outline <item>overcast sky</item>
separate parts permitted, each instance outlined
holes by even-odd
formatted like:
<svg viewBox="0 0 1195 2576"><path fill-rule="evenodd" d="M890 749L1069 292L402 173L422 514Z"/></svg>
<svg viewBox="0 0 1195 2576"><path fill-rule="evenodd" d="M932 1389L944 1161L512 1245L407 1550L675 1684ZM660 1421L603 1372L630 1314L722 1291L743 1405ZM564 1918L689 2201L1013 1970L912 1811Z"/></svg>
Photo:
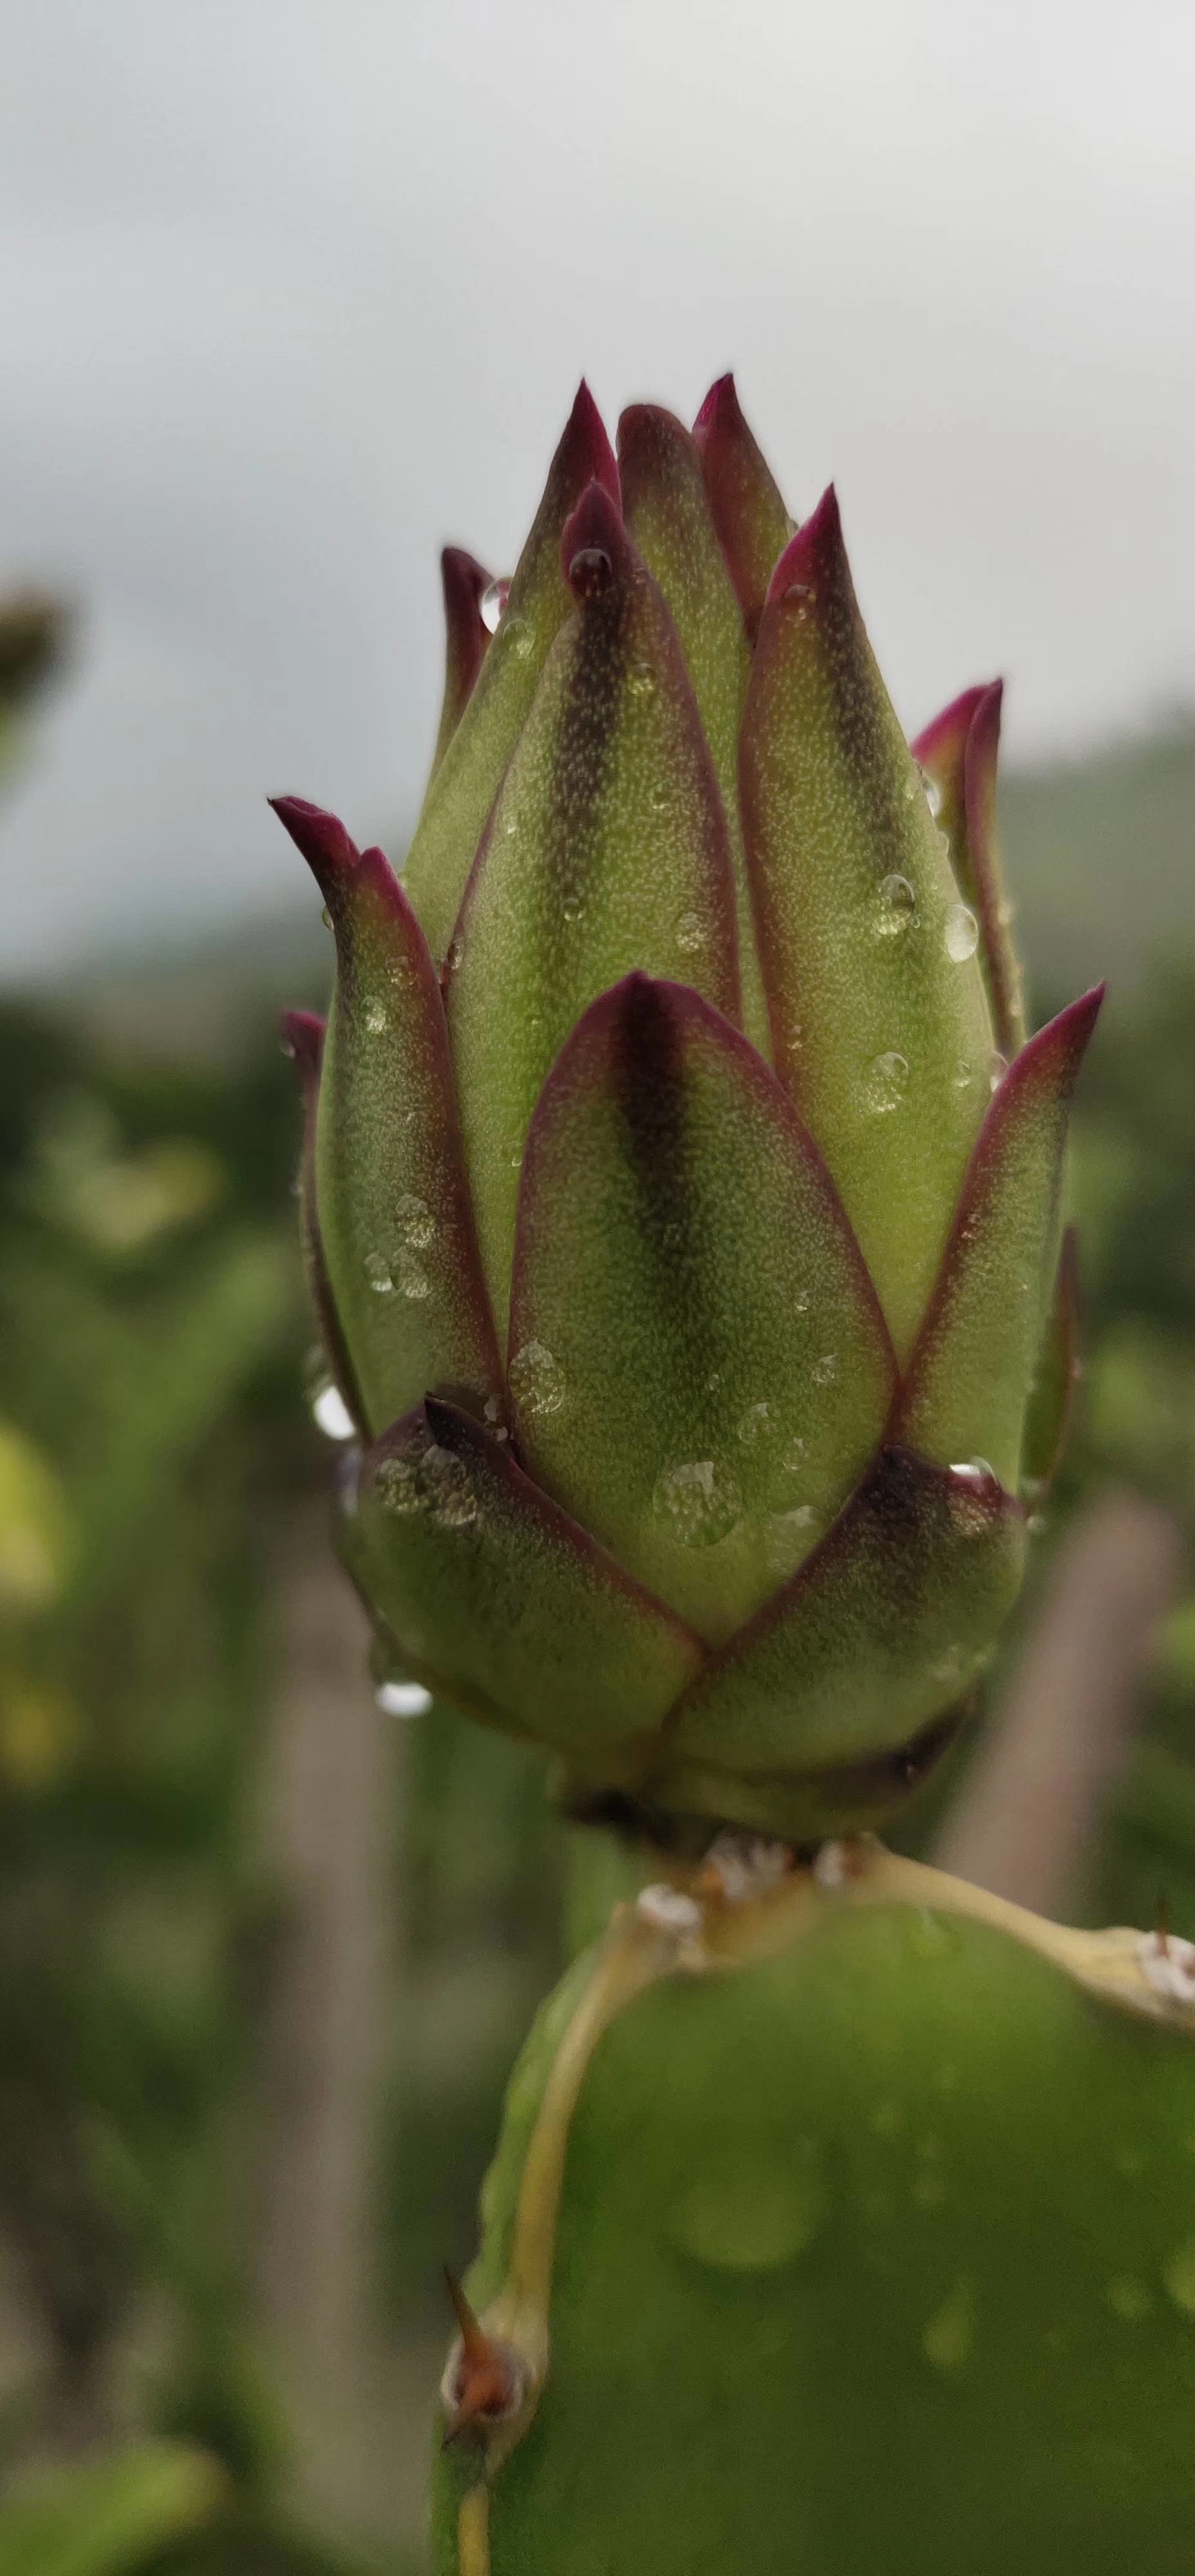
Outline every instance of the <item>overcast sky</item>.
<svg viewBox="0 0 1195 2576"><path fill-rule="evenodd" d="M202 922L297 891L294 855L261 799L281 787L334 804L358 833L394 839L415 804L440 692L437 548L452 537L508 570L582 368L612 423L624 400L653 395L687 415L727 365L798 515L835 476L862 602L900 711L911 730L967 681L1006 671L1013 756L1083 743L1195 692L1194 12L1181 0L603 0L273 0L4 0L0 129L0 574L66 586L83 607L78 668L0 825L7 973L66 959L138 922Z"/></svg>

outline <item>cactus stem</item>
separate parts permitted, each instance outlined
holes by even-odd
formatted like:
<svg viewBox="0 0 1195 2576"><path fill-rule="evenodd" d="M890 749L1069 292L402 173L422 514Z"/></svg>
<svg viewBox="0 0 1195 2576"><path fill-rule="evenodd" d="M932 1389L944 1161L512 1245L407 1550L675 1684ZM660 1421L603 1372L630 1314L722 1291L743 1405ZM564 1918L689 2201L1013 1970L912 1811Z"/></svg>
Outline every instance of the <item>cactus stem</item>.
<svg viewBox="0 0 1195 2576"><path fill-rule="evenodd" d="M1165 1919L1149 1934L1122 1927L1098 1932L1058 1925L961 1878L890 1852L874 1836L863 1834L824 1844L811 1861L761 1838L723 1837L713 1872L708 1857L644 1888L635 1904L617 1906L551 2068L527 2149L504 2285L479 2319L448 2275L461 2332L441 2385L448 2421L445 2444L471 2423L482 2448L483 2481L468 2488L459 2507L458 2576L489 2576L489 2497L495 2477L530 2426L546 2378L556 2230L570 2127L587 2069L606 2030L648 1987L669 1976L730 1972L784 1953L845 1907L873 1906L978 1922L1044 1957L1100 2002L1195 2034L1195 1944L1172 1935Z"/></svg>

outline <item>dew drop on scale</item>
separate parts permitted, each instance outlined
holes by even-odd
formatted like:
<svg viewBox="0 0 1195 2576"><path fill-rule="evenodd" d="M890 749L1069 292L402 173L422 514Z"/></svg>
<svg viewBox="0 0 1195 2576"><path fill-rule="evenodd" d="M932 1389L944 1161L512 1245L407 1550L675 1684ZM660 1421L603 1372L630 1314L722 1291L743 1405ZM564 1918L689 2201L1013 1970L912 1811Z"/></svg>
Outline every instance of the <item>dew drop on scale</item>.
<svg viewBox="0 0 1195 2576"><path fill-rule="evenodd" d="M386 1716L406 1720L414 1719L424 1714L432 1705L432 1695L420 1684L390 1679L381 1683L375 1691L375 1703L380 1713Z"/></svg>
<svg viewBox="0 0 1195 2576"><path fill-rule="evenodd" d="M313 1418L320 1431L327 1437L338 1442L351 1440L355 1436L356 1426L340 1391L331 1381L325 1381L317 1390L312 1401Z"/></svg>
<svg viewBox="0 0 1195 2576"><path fill-rule="evenodd" d="M743 1516L742 1494L733 1471L719 1458L677 1462L662 1470L653 1488L652 1505L654 1517L676 1543L687 1548L708 1547L719 1543L737 1527Z"/></svg>
<svg viewBox="0 0 1195 2576"><path fill-rule="evenodd" d="M509 580L499 578L490 581L480 598L479 609L482 622L488 633L493 634L496 630L505 608L509 590Z"/></svg>
<svg viewBox="0 0 1195 2576"><path fill-rule="evenodd" d="M897 1050L889 1050L874 1058L868 1067L866 1081L867 1107L876 1115L888 1114L899 1107L909 1080L909 1061Z"/></svg>
<svg viewBox="0 0 1195 2576"><path fill-rule="evenodd" d="M400 1240L412 1249L426 1249L434 1239L435 1223L431 1210L426 1203L413 1193L402 1193L395 1204L395 1218Z"/></svg>
<svg viewBox="0 0 1195 2576"><path fill-rule="evenodd" d="M512 1359L508 1373L511 1392L519 1409L532 1418L551 1416L562 1410L566 1397L566 1384L563 1370L547 1346L535 1339L522 1346Z"/></svg>
<svg viewBox="0 0 1195 2576"><path fill-rule="evenodd" d="M885 875L878 889L874 921L877 936L895 938L908 928L916 910L916 893L910 881L896 872Z"/></svg>
<svg viewBox="0 0 1195 2576"><path fill-rule="evenodd" d="M966 906L960 903L950 907L946 914L943 933L943 943L947 957L954 963L962 963L974 956L979 940L979 926L975 914Z"/></svg>

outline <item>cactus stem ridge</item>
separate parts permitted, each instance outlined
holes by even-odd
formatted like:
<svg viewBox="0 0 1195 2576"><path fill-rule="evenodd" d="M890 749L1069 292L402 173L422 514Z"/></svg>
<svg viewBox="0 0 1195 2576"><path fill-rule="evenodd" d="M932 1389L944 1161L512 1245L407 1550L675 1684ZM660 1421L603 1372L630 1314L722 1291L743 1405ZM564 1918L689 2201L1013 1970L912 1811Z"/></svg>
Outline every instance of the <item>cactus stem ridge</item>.
<svg viewBox="0 0 1195 2576"><path fill-rule="evenodd" d="M523 2376L518 2403L499 2420L476 2419L484 2444L486 2476L490 2480L529 2428L548 2369L549 2315L557 2219L571 2120L588 2065L605 2029L643 1990L681 1966L705 1967L704 1955L693 1944L692 1920L702 1921L697 1905L669 1919L667 1910L622 1905L616 1909L597 1955L593 1971L557 2053L531 2137L518 2198L509 2266L502 2290L476 2323L479 2335L515 2359Z"/></svg>
<svg viewBox="0 0 1195 2576"><path fill-rule="evenodd" d="M458 2562L459 2576L490 2576L489 2517L489 2487L484 2483L479 2483L466 2491L461 2501L458 2520Z"/></svg>

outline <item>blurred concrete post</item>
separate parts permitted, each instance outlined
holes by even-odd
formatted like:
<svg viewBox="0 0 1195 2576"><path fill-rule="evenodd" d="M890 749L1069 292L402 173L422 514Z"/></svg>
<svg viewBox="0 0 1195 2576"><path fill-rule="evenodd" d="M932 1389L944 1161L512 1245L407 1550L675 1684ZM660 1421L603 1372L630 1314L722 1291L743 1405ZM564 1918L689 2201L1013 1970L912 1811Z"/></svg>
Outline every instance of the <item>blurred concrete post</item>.
<svg viewBox="0 0 1195 2576"><path fill-rule="evenodd" d="M1019 1663L939 1836L933 1858L941 1867L1043 1914L1064 1912L1082 1862L1131 1746L1142 1709L1141 1683L1158 1622L1172 1605L1185 1574L1185 1546L1171 1514L1132 1493L1104 1495L1081 1514L1061 1546Z"/></svg>
<svg viewBox="0 0 1195 2576"><path fill-rule="evenodd" d="M293 1527L279 1566L277 1601L284 1665L263 1792L265 1856L285 1909L267 2012L258 2237L259 2298L297 2430L303 2482L313 2502L333 2511L361 2498L366 2452L376 2445L377 2424L370 2422L372 2316L368 2266L371 2169L379 2056L387 2018L395 1935L392 1914L391 1732L380 1723L366 1669L367 1630L363 1612L331 1553L326 1508L313 1506Z"/></svg>

